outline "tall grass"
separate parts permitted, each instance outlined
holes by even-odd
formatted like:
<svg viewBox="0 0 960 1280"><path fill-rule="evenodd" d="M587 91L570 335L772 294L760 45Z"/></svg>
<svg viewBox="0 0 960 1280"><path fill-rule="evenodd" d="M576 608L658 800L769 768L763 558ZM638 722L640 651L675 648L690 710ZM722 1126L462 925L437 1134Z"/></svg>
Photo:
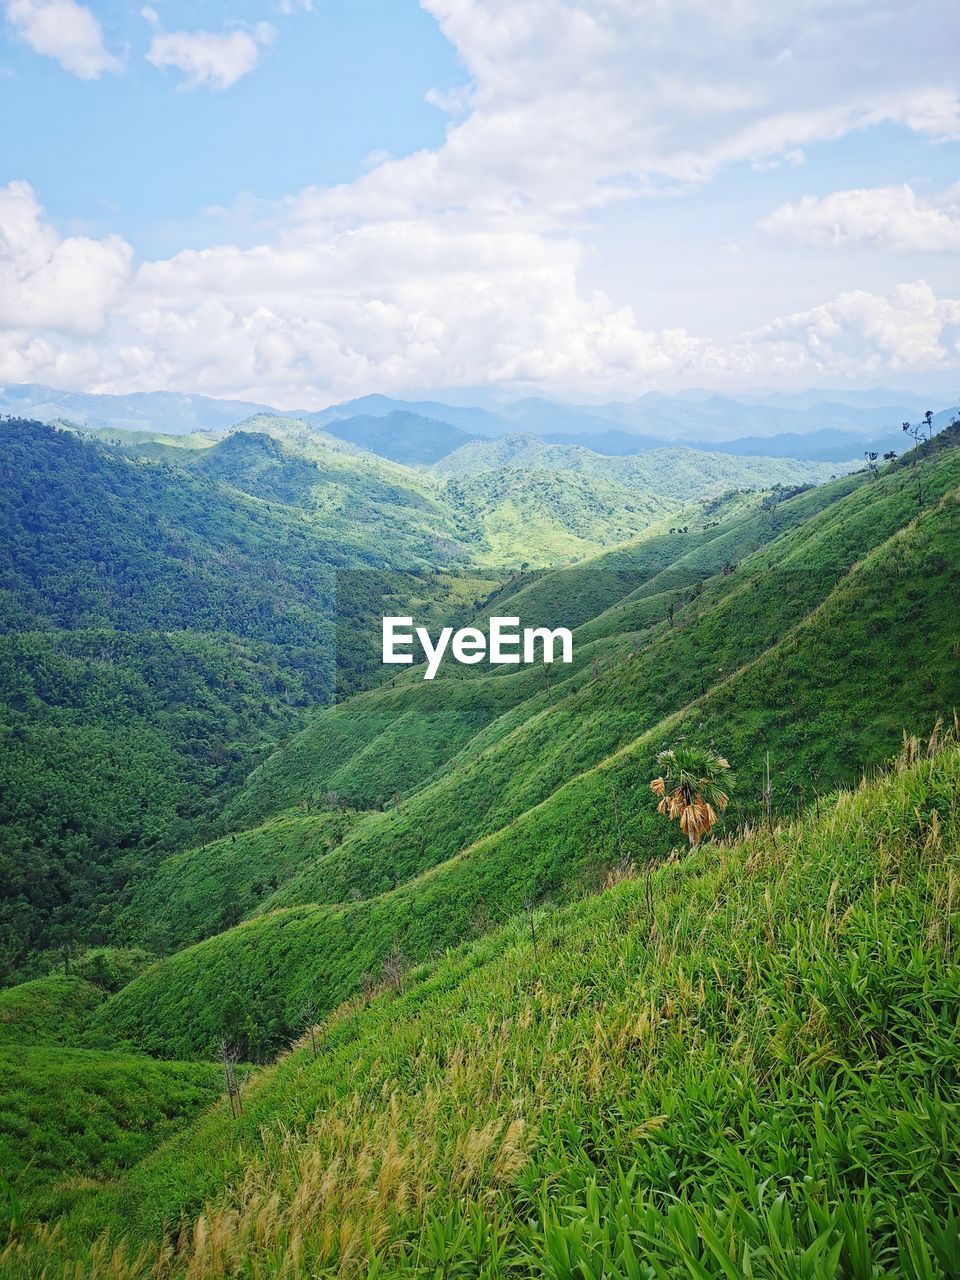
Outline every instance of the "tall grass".
<svg viewBox="0 0 960 1280"><path fill-rule="evenodd" d="M109 1189L90 1193L58 1226L18 1227L0 1258L2 1275L47 1280L147 1280L370 1275L629 1280L681 1277L940 1280L960 1273L960 1122L958 1107L960 976L956 962L960 749L940 731L930 743L908 742L900 762L792 824L706 844L698 852L583 901L534 914L535 944L526 919L405 975L398 988L349 1002L320 1024L316 1061L308 1041L253 1080L237 1121L220 1105Z"/></svg>

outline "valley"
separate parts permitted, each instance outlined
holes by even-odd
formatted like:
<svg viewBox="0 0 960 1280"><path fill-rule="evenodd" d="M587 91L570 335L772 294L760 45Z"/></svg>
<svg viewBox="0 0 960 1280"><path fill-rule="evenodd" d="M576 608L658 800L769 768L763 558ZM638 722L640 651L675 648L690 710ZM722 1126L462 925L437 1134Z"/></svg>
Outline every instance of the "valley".
<svg viewBox="0 0 960 1280"><path fill-rule="evenodd" d="M411 467L305 421L261 412L225 434L63 430L20 419L0 423L2 686L0 1104L9 1237L0 1246L2 1275L137 1280L215 1275L601 1275L682 1274L725 1275L722 1256L770 1277L777 1249L840 1259L847 1275L928 1249L931 1271L902 1269L919 1280L949 1275L955 1245L948 1169L960 1134L943 1086L956 1070L952 944L960 684L960 426L948 426L910 452L867 468L669 447L619 457L517 434L469 441ZM464 664L381 664L383 617L490 633L492 618L572 632L570 663ZM650 796L662 751L687 742L730 758L736 779L714 835L693 849Z"/></svg>

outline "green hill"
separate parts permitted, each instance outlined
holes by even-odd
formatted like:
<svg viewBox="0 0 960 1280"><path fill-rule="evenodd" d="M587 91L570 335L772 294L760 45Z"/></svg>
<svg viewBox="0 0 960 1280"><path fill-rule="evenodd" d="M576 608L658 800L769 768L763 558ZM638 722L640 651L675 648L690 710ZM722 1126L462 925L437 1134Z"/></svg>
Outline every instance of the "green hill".
<svg viewBox="0 0 960 1280"><path fill-rule="evenodd" d="M359 818L337 848L303 867L264 904L265 914L166 960L101 1006L91 1024L96 1032L162 1055L209 1053L225 1025L240 1027L252 1054L275 1048L295 1031L305 1003L331 1008L398 952L418 961L549 895L568 895L598 882L618 859L659 857L669 849L670 832L651 811L644 781L654 772L656 751L679 738L717 744L735 761L741 780L730 818L747 820L760 809L764 758L771 753L774 805L790 813L819 792L850 781L893 748L904 725L914 731L960 700L957 642L960 550L960 452L951 448L923 463L924 506L918 511L915 472L909 467L837 482L836 491L805 493L761 514L778 530L766 546L693 587L672 618L660 597L645 631L603 635L602 614L597 616L596 665L588 647L577 670L553 687L538 689L461 742L468 700L439 726L448 754L433 776L389 809ZM376 708L356 722L373 745L355 752L362 781L379 753L392 773ZM519 676L463 681L463 689L485 691Z"/></svg>
<svg viewBox="0 0 960 1280"><path fill-rule="evenodd" d="M447 480L463 479L499 470L571 471L649 491L681 501L710 496L736 485L767 488L777 484L817 483L837 473L838 465L805 459L758 456L734 456L700 447L657 448L625 456L602 455L580 444L548 443L536 435L510 434L493 439L473 440L436 462L431 472ZM847 463L840 470L850 470Z"/></svg>
<svg viewBox="0 0 960 1280"><path fill-rule="evenodd" d="M683 525L690 517L681 515L686 503L709 501L735 488L793 487L827 480L838 469L824 464L785 459L739 458L687 449L654 450L635 457L607 457L578 446L546 444L535 437L509 435L498 439L471 442L442 459L432 470L442 480L442 495L465 520L465 537L473 526L483 531L483 556L495 564L545 566L574 562L618 543L630 541L657 522L667 523L674 516Z"/></svg>
<svg viewBox="0 0 960 1280"><path fill-rule="evenodd" d="M134 887L130 906L120 914L115 933L144 939L158 952L165 953L234 926L293 876L304 863L312 863L330 853L341 843L357 816L345 810L322 813L289 813L269 820L262 826L226 836L211 843L173 854L162 861L151 874Z"/></svg>
<svg viewBox="0 0 960 1280"><path fill-rule="evenodd" d="M408 465L428 465L466 444L472 439L471 435L455 426L405 410L396 410L383 416L362 415L330 418L325 424L326 430L335 436L388 459Z"/></svg>
<svg viewBox="0 0 960 1280"><path fill-rule="evenodd" d="M14 1190L20 1215L28 1222L48 1217L95 1180L114 1178L216 1101L223 1088L220 1068L208 1063L159 1063L147 1058L72 1049L16 1046L0 1048L0 1214L4 1206L4 1182Z"/></svg>
<svg viewBox="0 0 960 1280"><path fill-rule="evenodd" d="M954 1096L960 1067L954 955L960 809L960 750L935 734L929 744L906 741L901 759L880 778L829 798L793 825L713 843L648 875L628 870L596 897L524 915L432 964L410 969L333 1013L297 1050L252 1078L237 1119L220 1104L111 1184L60 1199L60 1224L15 1230L0 1260L10 1277L86 1274L137 1280L160 1276L354 1274L573 1277L894 1277L946 1280L960 1264L955 1178L960 1139Z"/></svg>
<svg viewBox="0 0 960 1280"><path fill-rule="evenodd" d="M304 712L380 668L369 623L387 599L447 601L451 593L436 568L460 566L467 552L455 542L451 520L419 485L403 487L396 470L334 451L337 466L287 453L265 435L238 435L201 450L158 448L160 458L141 458L38 424L7 419L0 427L0 973L29 972L31 953L72 940L105 941L107 918L127 887L158 856L215 832L222 802L264 754L303 722ZM305 473L310 482L308 508L285 499L303 496ZM395 513L396 535L383 521Z"/></svg>
<svg viewBox="0 0 960 1280"><path fill-rule="evenodd" d="M47 976L0 990L0 1046L19 1045L69 1044L78 1042L92 1011L108 996L104 989L80 976L59 974Z"/></svg>
<svg viewBox="0 0 960 1280"><path fill-rule="evenodd" d="M572 471L547 471L502 469L448 482L443 491L446 499L469 523L483 530L483 557L492 564L545 566L582 559L605 547L632 540L654 523L677 513L680 504L663 497L651 488L632 490L603 477Z"/></svg>

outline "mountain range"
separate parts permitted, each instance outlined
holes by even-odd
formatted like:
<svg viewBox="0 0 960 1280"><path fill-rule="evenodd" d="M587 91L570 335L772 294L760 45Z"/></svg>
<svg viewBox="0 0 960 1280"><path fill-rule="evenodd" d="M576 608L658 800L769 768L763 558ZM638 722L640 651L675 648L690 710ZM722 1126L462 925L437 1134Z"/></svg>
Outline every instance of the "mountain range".
<svg viewBox="0 0 960 1280"><path fill-rule="evenodd" d="M105 395L65 392L33 383L0 388L0 410L49 422L66 422L82 427L169 433L222 432L255 415L294 418L397 462L428 465L467 442L467 437L535 434L555 443L576 443L602 453L624 455L676 445L747 455L795 457L834 462L862 459L865 451L886 452L903 448L901 422L917 420L928 406L915 396L889 392L816 392L793 396L771 393L764 399L689 392L673 397L651 392L637 400L592 406L567 404L536 398L499 402L495 410L431 400L408 401L380 395L368 395L320 410L278 410L265 405L164 392ZM952 421L952 410L939 408L935 422L938 429Z"/></svg>

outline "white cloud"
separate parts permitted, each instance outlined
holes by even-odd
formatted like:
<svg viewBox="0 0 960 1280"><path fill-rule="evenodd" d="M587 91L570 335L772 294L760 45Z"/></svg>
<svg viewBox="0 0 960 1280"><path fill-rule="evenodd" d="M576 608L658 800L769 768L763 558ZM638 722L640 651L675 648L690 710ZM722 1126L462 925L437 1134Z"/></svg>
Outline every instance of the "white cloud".
<svg viewBox="0 0 960 1280"><path fill-rule="evenodd" d="M320 244L291 235L249 251L225 245L143 264L131 278L125 275L130 249L122 244L86 241L81 254L41 225L40 246L33 228L18 256L20 288L1 320L12 327L0 336L0 377L121 390L150 387L247 396L290 407L315 405L373 389L399 393L432 385L498 384L559 394L625 395L659 385L695 382L735 386L755 381L799 384L957 365L960 300L940 297L923 280L883 293L849 292L725 342L679 328L652 330L639 325L630 307L616 307L601 293L584 295L578 284L579 249L574 242L523 231L487 233L454 226L444 235L431 222L406 221L338 232ZM86 269L69 289L51 264L79 259ZM93 334L106 321L106 334Z"/></svg>
<svg viewBox="0 0 960 1280"><path fill-rule="evenodd" d="M681 328L651 329L638 323L632 308L614 306L602 292L584 293L577 279L583 251L572 237L545 236L533 228L475 228L467 215L444 221L408 218L339 230L290 227L272 242L249 250L227 245L144 263L131 275L132 249L121 239L60 238L47 223L29 185L15 182L0 192L0 378L114 390L154 387L246 396L285 406L307 406L374 389L398 392L434 385L500 384L561 394L624 395L659 385L696 382L736 386L752 381L796 383L951 367L960 361L960 300L940 297L922 280L886 292L851 291L725 342Z"/></svg>
<svg viewBox="0 0 960 1280"><path fill-rule="evenodd" d="M103 331L110 310L119 302L129 278L132 255L131 247L117 235L99 241L85 237L60 238L52 227L43 221L43 211L28 183L15 181L0 189L0 331L7 326L21 330L52 330L87 336Z"/></svg>
<svg viewBox="0 0 960 1280"><path fill-rule="evenodd" d="M6 17L24 42L37 53L55 59L65 70L84 80L95 80L106 72L119 72L122 63L105 48L100 24L89 8L72 0L6 0Z"/></svg>
<svg viewBox="0 0 960 1280"><path fill-rule="evenodd" d="M888 296L862 291L847 291L828 303L777 320L746 339L746 346L758 352L765 372L778 370L788 375L824 373L847 377L870 377L896 371L934 369L956 363L960 355L960 299L939 298L924 280L898 286Z"/></svg>
<svg viewBox="0 0 960 1280"><path fill-rule="evenodd" d="M462 207L503 214L534 210L541 220L554 223L629 196L705 182L727 165L796 164L813 144L890 121L932 137L960 137L960 96L956 88L952 53L960 39L960 18L953 0L875 0L740 0L732 6L699 0L422 0L455 47L471 78L467 90L430 97L467 117L452 124L443 147L387 163L357 183L307 194L303 216L351 220Z"/></svg>
<svg viewBox="0 0 960 1280"><path fill-rule="evenodd" d="M761 223L762 228L772 235L810 246L870 246L899 251L960 252L960 185L932 198L920 199L909 185L892 187L839 191L822 198L810 196L778 208Z"/></svg>
<svg viewBox="0 0 960 1280"><path fill-rule="evenodd" d="M274 30L268 23L260 23L251 30L240 28L221 33L202 31L157 32L153 37L145 59L157 68L175 68L185 73L181 88L188 89L207 87L218 90L229 88L257 66L262 48L270 43L275 35ZM147 21L155 22L155 15Z"/></svg>
<svg viewBox="0 0 960 1280"><path fill-rule="evenodd" d="M636 310L581 286L584 234L595 211L613 203L705 183L725 167L812 163L817 143L889 121L935 139L960 135L960 108L952 59L959 11L946 0L742 0L732 5L685 0L422 0L457 49L470 83L431 100L452 112L443 144L401 158L371 156L371 168L351 183L305 191L278 206L262 245L247 250L228 244L146 263L116 284L121 242L84 241L100 282L87 286L105 331L97 341L38 317L9 320L8 357L46 370L57 359L103 388L170 387L304 406L359 392L499 382L560 393L625 394L665 382L713 382L860 376L957 364L958 303L922 281L891 290L874 285L801 311L785 301L783 317L722 343L706 332L639 321ZM149 60L184 71L187 86L227 87L253 68L270 29L154 34ZM751 245L706 228L710 242L739 246L740 253L716 251L728 270L747 271ZM937 228L955 213L915 199L914 223L932 211ZM68 252L48 227L43 233L49 259ZM671 250L637 237L637 256Z"/></svg>

